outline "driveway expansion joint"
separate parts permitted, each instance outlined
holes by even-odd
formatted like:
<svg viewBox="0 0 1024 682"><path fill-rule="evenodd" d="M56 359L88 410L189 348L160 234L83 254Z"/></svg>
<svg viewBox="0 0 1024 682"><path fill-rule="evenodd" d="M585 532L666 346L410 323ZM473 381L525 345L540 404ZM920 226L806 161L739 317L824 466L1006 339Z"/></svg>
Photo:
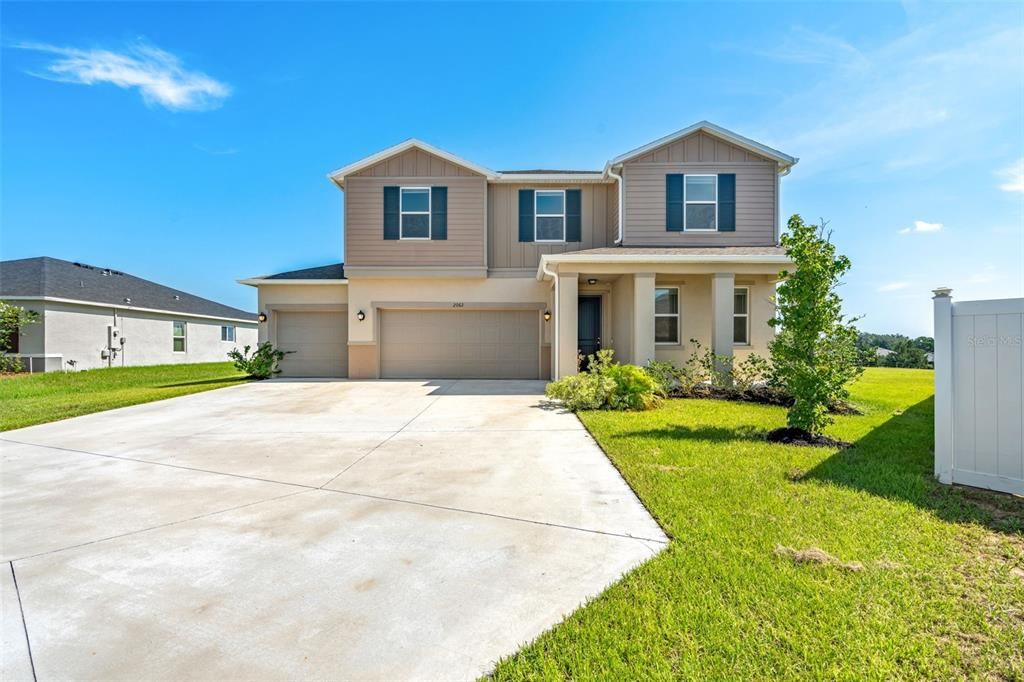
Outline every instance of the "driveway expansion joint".
<svg viewBox="0 0 1024 682"><path fill-rule="evenodd" d="M19 587L13 561L8 561L9 565L13 584L18 603L21 620L22 628L24 634L26 647L33 680L38 680L37 675L26 620Z"/></svg>

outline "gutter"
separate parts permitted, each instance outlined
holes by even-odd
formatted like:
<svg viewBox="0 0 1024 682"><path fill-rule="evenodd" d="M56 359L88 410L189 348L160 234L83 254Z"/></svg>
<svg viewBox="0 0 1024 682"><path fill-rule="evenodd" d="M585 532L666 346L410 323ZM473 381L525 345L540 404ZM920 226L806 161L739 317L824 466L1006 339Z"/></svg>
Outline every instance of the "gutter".
<svg viewBox="0 0 1024 682"><path fill-rule="evenodd" d="M152 308L143 307L122 303L113 303L89 301L47 296L4 296L3 300L16 301L38 301L77 305L139 312L154 313L172 316L250 323L256 323L255 315L251 318L241 318Z"/></svg>
<svg viewBox="0 0 1024 682"><path fill-rule="evenodd" d="M542 279L541 274L551 274L546 269L548 263L567 263L576 262L602 264L631 263L649 264L672 263L739 263L762 264L789 264L793 261L785 254L757 255L749 255L667 254L638 255L630 254L589 255L585 253L542 255L538 279Z"/></svg>
<svg viewBox="0 0 1024 682"><path fill-rule="evenodd" d="M617 210L618 214L617 227L617 236L613 244L620 245L623 240L623 216L624 212L623 208L624 198L624 194L623 179L621 175L614 172L610 165L606 170L607 175L616 179L618 194Z"/></svg>

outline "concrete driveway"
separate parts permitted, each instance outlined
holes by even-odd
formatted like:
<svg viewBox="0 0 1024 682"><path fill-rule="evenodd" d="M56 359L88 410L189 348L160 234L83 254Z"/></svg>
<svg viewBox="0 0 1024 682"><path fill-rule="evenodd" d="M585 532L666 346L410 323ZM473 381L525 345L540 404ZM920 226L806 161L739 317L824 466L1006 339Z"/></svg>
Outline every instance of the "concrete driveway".
<svg viewBox="0 0 1024 682"><path fill-rule="evenodd" d="M575 417L543 403L541 382L432 381L428 382L278 381L249 384L0 434L2 453L2 635L4 680L37 679L467 679L488 672L498 658L515 651L661 548L667 539Z"/></svg>

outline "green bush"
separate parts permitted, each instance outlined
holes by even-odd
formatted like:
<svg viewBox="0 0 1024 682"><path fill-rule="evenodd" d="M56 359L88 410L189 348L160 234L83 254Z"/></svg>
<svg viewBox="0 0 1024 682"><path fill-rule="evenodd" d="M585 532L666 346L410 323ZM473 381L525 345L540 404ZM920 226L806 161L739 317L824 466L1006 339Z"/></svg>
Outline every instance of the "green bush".
<svg viewBox="0 0 1024 682"><path fill-rule="evenodd" d="M656 407L665 391L662 384L640 367L613 363L613 350L601 350L595 355L589 356L587 371L551 382L546 387L546 396L562 401L565 407L573 411L603 409L626 410L641 410Z"/></svg>
<svg viewBox="0 0 1024 682"><path fill-rule="evenodd" d="M260 380L267 379L276 374L280 373L279 363L289 351L275 350L270 342L264 342L259 344L254 352L250 355L251 346L247 345L240 352L236 347L226 354L234 362L234 366L249 377Z"/></svg>

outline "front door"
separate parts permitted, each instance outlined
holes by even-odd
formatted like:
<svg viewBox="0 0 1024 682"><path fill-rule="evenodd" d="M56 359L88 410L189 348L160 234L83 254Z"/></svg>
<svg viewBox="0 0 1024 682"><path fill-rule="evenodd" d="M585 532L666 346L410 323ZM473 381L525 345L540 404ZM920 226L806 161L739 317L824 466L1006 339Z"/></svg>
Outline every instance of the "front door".
<svg viewBox="0 0 1024 682"><path fill-rule="evenodd" d="M601 349L601 296L583 296L578 298L578 348L581 358L580 370L586 370L588 363L587 357Z"/></svg>

